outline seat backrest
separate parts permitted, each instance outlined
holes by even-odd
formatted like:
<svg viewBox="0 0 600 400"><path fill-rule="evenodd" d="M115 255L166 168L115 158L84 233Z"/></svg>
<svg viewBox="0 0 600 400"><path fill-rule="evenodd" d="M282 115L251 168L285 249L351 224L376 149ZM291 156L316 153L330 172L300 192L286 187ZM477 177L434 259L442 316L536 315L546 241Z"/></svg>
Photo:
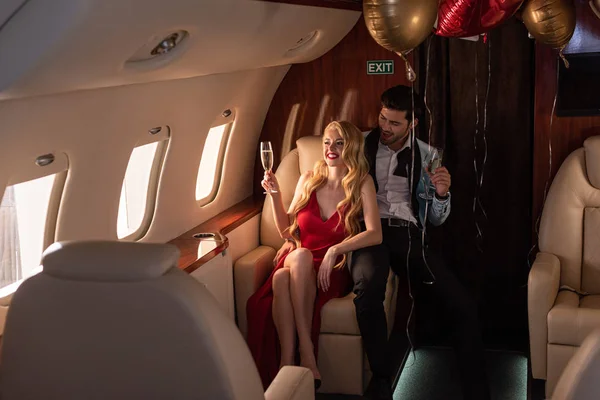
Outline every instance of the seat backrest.
<svg viewBox="0 0 600 400"><path fill-rule="evenodd" d="M234 323L221 310L216 301L202 284L176 267L179 256L178 248L170 245L94 241L55 243L45 251L42 260L43 272L26 280L15 293L8 313L0 360L0 394L3 399L199 399L264 399L263 388L249 349Z"/></svg>
<svg viewBox="0 0 600 400"><path fill-rule="evenodd" d="M597 242L600 235L600 136L587 138L582 148L573 152L565 159L551 185L542 214L539 239L540 251L555 254L561 261L561 285L567 285L575 289L592 293L600 293L600 247Z"/></svg>
<svg viewBox="0 0 600 400"><path fill-rule="evenodd" d="M322 150L322 136L307 136L301 138L296 141L296 148L286 155L282 160L275 173L279 183L285 209L287 210L292 200L297 183L301 175L308 170L312 170L316 162L322 159L323 155ZM270 196L267 196L263 208L261 219L261 233L260 238L261 244L279 249L283 242L275 225L272 213L272 202Z"/></svg>
<svg viewBox="0 0 600 400"><path fill-rule="evenodd" d="M587 336L581 346L568 363L559 380L552 396L552 400L595 400L600 399L600 386L598 383L600 380L600 330L595 330Z"/></svg>

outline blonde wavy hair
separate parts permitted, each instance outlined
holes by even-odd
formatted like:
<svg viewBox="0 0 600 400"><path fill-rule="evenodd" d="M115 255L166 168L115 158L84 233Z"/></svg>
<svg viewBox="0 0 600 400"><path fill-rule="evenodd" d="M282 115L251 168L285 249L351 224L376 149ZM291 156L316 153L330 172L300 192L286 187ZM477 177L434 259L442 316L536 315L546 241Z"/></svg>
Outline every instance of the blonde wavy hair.
<svg viewBox="0 0 600 400"><path fill-rule="evenodd" d="M364 138L361 131L352 123L345 121L334 121L326 126L325 131L332 129L336 130L345 142L342 151L342 159L348 170L341 183L345 193L345 198L337 204L336 209L340 219L338 226L342 219L342 211L346 209L344 223L346 236L344 242L360 232L360 225L359 218L362 213L362 205L361 188L363 181L369 172L368 163L364 153ZM295 242L297 248L301 247L301 242L299 237L297 215L308 203L312 192L323 186L327 180L329 170L325 160L320 160L315 163L312 176L304 183L300 199L294 207L292 222L288 230ZM342 260L333 267L335 268L343 267L347 258L344 253Z"/></svg>

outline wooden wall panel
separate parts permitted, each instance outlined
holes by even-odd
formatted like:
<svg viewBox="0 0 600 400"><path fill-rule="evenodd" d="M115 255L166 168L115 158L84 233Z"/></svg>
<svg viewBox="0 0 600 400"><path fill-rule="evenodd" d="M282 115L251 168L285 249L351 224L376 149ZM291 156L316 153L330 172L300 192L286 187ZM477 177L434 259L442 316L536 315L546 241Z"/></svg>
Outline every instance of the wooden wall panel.
<svg viewBox="0 0 600 400"><path fill-rule="evenodd" d="M533 221L534 227L541 212L544 198L544 190L549 177L549 153L548 144L551 139L552 151L552 168L550 172L550 183L564 160L571 152L582 146L585 139L591 136L600 135L600 116L588 117L555 117L550 128L550 120L557 84L558 52L545 45L536 45L535 97L534 148L533 203ZM568 52L600 52L600 20L594 14L585 0L576 0L577 18L577 29L574 36L569 45Z"/></svg>
<svg viewBox="0 0 600 400"><path fill-rule="evenodd" d="M292 66L275 94L266 117L260 139L262 141L271 140L274 149L275 169L282 157L295 147L295 141L300 137L310 135L320 135L327 124L334 120L348 120L355 123L362 131L376 127L380 104L380 95L385 89L398 84L408 84L405 74L404 62L395 54L379 46L368 33L362 16L355 26L339 44L323 56L311 62ZM395 73L391 75L367 75L367 60L394 60ZM258 156L255 171L255 194L261 195L260 181L263 175L263 170Z"/></svg>

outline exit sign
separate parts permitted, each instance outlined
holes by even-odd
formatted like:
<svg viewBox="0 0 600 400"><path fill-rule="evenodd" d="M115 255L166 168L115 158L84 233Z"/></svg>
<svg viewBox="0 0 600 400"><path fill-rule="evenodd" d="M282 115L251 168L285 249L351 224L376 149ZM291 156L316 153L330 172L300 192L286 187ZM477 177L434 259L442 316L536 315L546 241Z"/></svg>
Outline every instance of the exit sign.
<svg viewBox="0 0 600 400"><path fill-rule="evenodd" d="M369 75L390 74L394 74L394 60L377 60L375 61L367 61L367 74Z"/></svg>

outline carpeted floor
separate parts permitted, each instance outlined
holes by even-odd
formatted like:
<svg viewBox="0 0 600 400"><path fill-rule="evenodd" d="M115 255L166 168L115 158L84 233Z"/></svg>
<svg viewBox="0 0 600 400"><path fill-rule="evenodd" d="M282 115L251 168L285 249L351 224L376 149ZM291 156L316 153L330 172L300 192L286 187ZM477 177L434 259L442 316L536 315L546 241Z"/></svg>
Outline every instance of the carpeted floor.
<svg viewBox="0 0 600 400"><path fill-rule="evenodd" d="M429 348L422 348L410 354L398 381L394 395L394 400L433 400L442 399L447 400L462 399L460 385L453 351L449 349ZM486 364L492 396L492 400L527 400L527 383L528 375L527 358L521 354L508 352L488 351L486 355Z"/></svg>
<svg viewBox="0 0 600 400"><path fill-rule="evenodd" d="M394 393L394 400L461 400L462 398L453 351L451 349L424 347L410 354L403 369ZM527 358L522 354L512 352L486 351L486 361L492 396L492 400L527 400L528 367ZM359 396L328 395L318 394L316 400L358 400L364 398Z"/></svg>

